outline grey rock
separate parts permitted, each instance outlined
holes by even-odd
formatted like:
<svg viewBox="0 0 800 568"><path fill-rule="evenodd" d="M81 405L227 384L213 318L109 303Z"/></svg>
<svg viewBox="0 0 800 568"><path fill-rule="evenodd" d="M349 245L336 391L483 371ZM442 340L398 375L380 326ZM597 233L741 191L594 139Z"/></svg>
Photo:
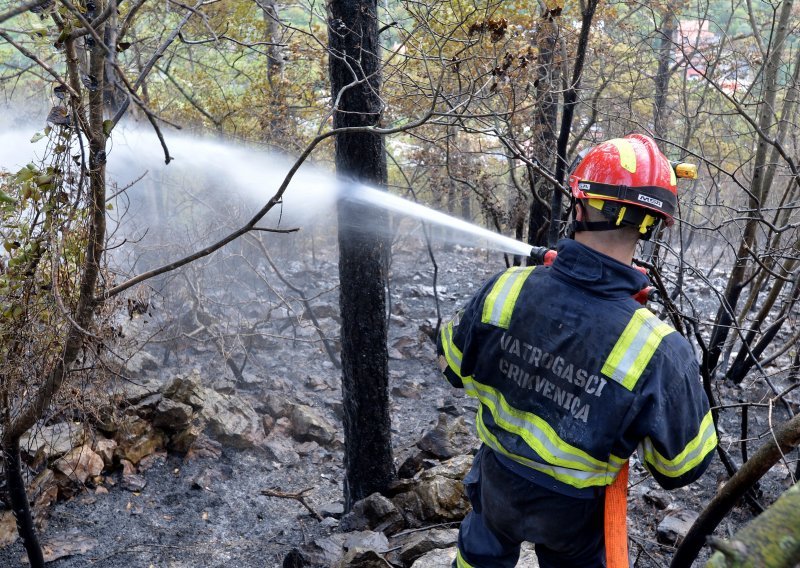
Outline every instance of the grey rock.
<svg viewBox="0 0 800 568"><path fill-rule="evenodd" d="M125 490L132 492L140 492L146 487L147 483L146 479L142 476L137 474L130 474L128 475L123 475L120 485Z"/></svg>
<svg viewBox="0 0 800 568"><path fill-rule="evenodd" d="M318 376L308 376L305 382L305 386L311 390L314 391L328 390L334 387L323 378Z"/></svg>
<svg viewBox="0 0 800 568"><path fill-rule="evenodd" d="M340 519L344 514L344 507L343 503L339 502L333 502L331 503L327 503L317 507L317 510L322 517L326 518L331 517L336 519Z"/></svg>
<svg viewBox="0 0 800 568"><path fill-rule="evenodd" d="M359 531L346 534L343 544L343 549L348 550L354 548L358 548L374 550L381 553L385 553L389 549L388 538L383 533L374 531Z"/></svg>
<svg viewBox="0 0 800 568"><path fill-rule="evenodd" d="M329 444L335 439L335 427L331 424L315 409L311 407L303 405L297 405L292 408L290 417L292 425L292 432L296 439L303 441L314 441L324 446Z"/></svg>
<svg viewBox="0 0 800 568"><path fill-rule="evenodd" d="M199 434L191 443L186 454L186 460L196 459L194 458L216 460L220 458L222 454L222 445L218 442L208 437L203 434Z"/></svg>
<svg viewBox="0 0 800 568"><path fill-rule="evenodd" d="M657 541L663 544L674 545L678 545L682 542L692 525L699 515L695 512L687 509L677 509L667 514L657 527Z"/></svg>
<svg viewBox="0 0 800 568"><path fill-rule="evenodd" d="M160 393L163 386L161 382L157 380L151 379L147 380L127 381L124 386L124 390L122 394L122 399L129 406L133 406L150 396Z"/></svg>
<svg viewBox="0 0 800 568"><path fill-rule="evenodd" d="M659 510L664 510L669 506L672 501L671 497L664 491L654 488L650 488L641 496L646 502L651 504Z"/></svg>
<svg viewBox="0 0 800 568"><path fill-rule="evenodd" d="M394 396L414 400L420 400L422 397L421 389L419 384L412 382L407 382L392 388L391 393Z"/></svg>
<svg viewBox="0 0 800 568"><path fill-rule="evenodd" d="M432 530L413 532L391 540L391 549L399 547L399 550L390 553L390 559L392 563L407 566L411 565L419 558L433 550L451 548L457 544L458 534L458 529L432 529Z"/></svg>
<svg viewBox="0 0 800 568"><path fill-rule="evenodd" d="M456 556L457 549L455 546L450 548L432 550L414 561L410 568L450 568L452 562ZM539 564L532 545L528 543L523 543L520 557L515 568L538 568Z"/></svg>
<svg viewBox="0 0 800 568"><path fill-rule="evenodd" d="M475 445L475 439L462 417L454 418L444 413L439 415L437 424L434 428L425 433L417 444L420 449L439 459L449 459L455 456L467 453Z"/></svg>
<svg viewBox="0 0 800 568"><path fill-rule="evenodd" d="M404 527L404 518L393 502L380 494L375 493L353 504L352 510L341 519L340 528L345 531L368 530L379 531L388 534L393 534Z"/></svg>
<svg viewBox="0 0 800 568"><path fill-rule="evenodd" d="M472 460L471 456L458 456L440 465L421 472L401 493L392 498L393 503L404 513L407 523L411 526L421 526L430 522L461 521L471 507L464 491L462 480L470 468Z"/></svg>
<svg viewBox="0 0 800 568"><path fill-rule="evenodd" d="M171 449L180 453L187 453L193 448L197 440L201 437L206 425L204 420L197 416L194 416L187 427L170 438L169 445Z"/></svg>
<svg viewBox="0 0 800 568"><path fill-rule="evenodd" d="M114 451L118 444L114 440L101 437L98 437L95 441L93 450L103 459L103 461L106 467L110 467L113 463Z"/></svg>
<svg viewBox="0 0 800 568"><path fill-rule="evenodd" d="M20 441L21 450L31 456L35 456L39 453L46 461L65 454L74 448L83 444L87 436L87 431L83 423L62 422L55 424L35 429L23 436Z"/></svg>
<svg viewBox="0 0 800 568"><path fill-rule="evenodd" d="M114 439L118 446L114 449L115 458L126 459L135 464L139 462L142 458L151 454L165 446L165 436L160 432L155 430L150 423L137 416L126 415L119 424Z"/></svg>
<svg viewBox="0 0 800 568"><path fill-rule="evenodd" d="M339 307L330 303L323 304L312 306L313 313L316 318L331 318L338 319L340 315ZM310 319L310 314L307 309L302 316L303 319Z"/></svg>
<svg viewBox="0 0 800 568"><path fill-rule="evenodd" d="M83 445L72 450L54 462L53 467L56 471L59 471L65 475L72 481L83 484L90 478L97 476L103 471L104 465L103 459L91 449L90 445Z"/></svg>
<svg viewBox="0 0 800 568"><path fill-rule="evenodd" d="M342 421L344 416L344 407L341 398L329 398L325 400L326 407L327 406L330 408L337 420Z"/></svg>
<svg viewBox="0 0 800 568"><path fill-rule="evenodd" d="M294 449L291 441L279 434L272 433L267 439L264 445L267 455L270 459L283 465L294 465L300 462L300 456Z"/></svg>
<svg viewBox="0 0 800 568"><path fill-rule="evenodd" d="M207 433L224 444L241 449L245 449L261 445L266 437L260 417L245 398L235 395L224 395L201 385L199 371L195 370L187 377L175 376L164 389L164 396L175 401L191 407L197 412L197 416L205 421Z"/></svg>
<svg viewBox="0 0 800 568"><path fill-rule="evenodd" d="M457 548L455 547L445 549L435 549L427 553L415 560L411 567L412 568L449 568L452 562L456 557Z"/></svg>
<svg viewBox="0 0 800 568"><path fill-rule="evenodd" d="M175 400L162 398L154 409L152 420L154 426L172 432L176 432L184 429L189 426L192 417L193 411L192 407L188 405Z"/></svg>
<svg viewBox="0 0 800 568"><path fill-rule="evenodd" d="M360 531L348 533L335 533L328 537L317 539L310 544L302 548L299 552L305 565L335 567L339 565L348 550L367 549L382 554L388 550L388 540L384 534L367 531Z"/></svg>
<svg viewBox="0 0 800 568"><path fill-rule="evenodd" d="M396 360L404 360L407 358L399 349L392 347L388 347L388 355L389 359Z"/></svg>
<svg viewBox="0 0 800 568"><path fill-rule="evenodd" d="M343 558L338 562L337 568L393 568L380 554L373 550L361 548L355 548L347 551Z"/></svg>
<svg viewBox="0 0 800 568"><path fill-rule="evenodd" d="M163 396L182 403L190 405L195 410L202 408L203 404L202 388L199 375L194 372L186 376L177 375L171 379L163 389Z"/></svg>
<svg viewBox="0 0 800 568"><path fill-rule="evenodd" d="M59 477L62 482L66 481L64 477L55 473L52 469L45 468L31 483L28 489L28 495L33 496L34 501L33 503L35 511L41 511L46 509L57 500L60 491L59 482ZM1 543L3 538L0 538Z"/></svg>
<svg viewBox="0 0 800 568"><path fill-rule="evenodd" d="M159 361L154 356L147 352L142 350L139 350L131 355L124 365L124 372L130 376L140 376L149 371L156 371L159 367Z"/></svg>
<svg viewBox="0 0 800 568"><path fill-rule="evenodd" d="M417 285L410 290L412 296L421 297L434 297L435 293L441 296L447 294L448 290L447 287L437 286L434 290L434 286L421 285Z"/></svg>
<svg viewBox="0 0 800 568"><path fill-rule="evenodd" d="M251 448L262 444L265 438L263 426L259 416L248 402L239 396L226 396L207 389L203 407L198 413L208 421L208 429L213 437L224 444L241 449Z"/></svg>
<svg viewBox="0 0 800 568"><path fill-rule="evenodd" d="M291 408L291 403L284 397L273 393L269 393L264 398L262 403L258 406L257 410L262 413L266 414L276 419L287 416Z"/></svg>

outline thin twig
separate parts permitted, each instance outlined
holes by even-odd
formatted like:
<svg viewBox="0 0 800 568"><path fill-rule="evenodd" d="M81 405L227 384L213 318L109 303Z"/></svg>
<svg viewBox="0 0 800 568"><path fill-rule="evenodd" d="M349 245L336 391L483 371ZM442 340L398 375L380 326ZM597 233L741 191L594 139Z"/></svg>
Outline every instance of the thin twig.
<svg viewBox="0 0 800 568"><path fill-rule="evenodd" d="M265 489L261 490L261 494L266 496L291 499L296 500L305 508L319 521L323 521L323 517L312 507L309 504L305 496L307 492L311 491L312 488L307 488L298 492L292 493L284 492L274 489Z"/></svg>
<svg viewBox="0 0 800 568"><path fill-rule="evenodd" d="M0 14L0 23L1 23L36 7L46 4L50 0L34 0L32 1L18 6L4 13Z"/></svg>

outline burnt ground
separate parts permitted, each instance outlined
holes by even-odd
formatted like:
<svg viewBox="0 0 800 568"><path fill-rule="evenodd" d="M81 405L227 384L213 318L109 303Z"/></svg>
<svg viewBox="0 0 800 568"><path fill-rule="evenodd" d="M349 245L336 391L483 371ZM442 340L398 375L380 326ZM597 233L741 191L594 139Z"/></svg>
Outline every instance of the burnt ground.
<svg viewBox="0 0 800 568"><path fill-rule="evenodd" d="M197 454L159 453L146 459L140 471L147 484L140 492L122 488L120 471L108 472L99 490L91 484L51 507L40 536L45 544L56 551L69 547L85 553L65 557L48 564L56 568L95 567L280 567L288 551L337 530L334 518L319 522L297 500L263 496L261 490L270 488L291 494L305 490L310 504L317 511L336 510L343 499L341 433L338 421L340 374L324 353L314 331L294 328L293 342L269 334L244 372L246 382L237 381L210 346L152 342L146 347L161 363L158 368L141 374L163 379L197 367L208 384L227 386L248 399L257 410L266 395L275 393L319 409L339 428L338 442L325 447L308 443L298 449L299 461L283 464L262 447L238 449L224 446L220 457ZM436 370L433 345L424 332L437 318L432 290L434 269L424 246L396 245L391 270L392 321L389 341L394 448L398 467L413 450L414 443L436 423L443 407L462 414L472 427L475 403L447 385ZM636 462L632 465L629 516L632 564L642 567L667 566L674 547L658 542L656 526L669 514L701 511L726 475L717 458L709 471L698 483L670 493L660 490ZM502 257L479 250L457 248L451 251L436 250L441 315L446 318L476 290L485 277L504 267ZM286 274L303 287L315 308L335 306L338 292L331 283L337 275L335 262L318 260L286 264ZM725 412L720 437L738 461L738 448L731 443L739 438L738 412ZM789 482L785 468L778 468L761 485L765 502L770 503ZM24 551L19 541L0 551L0 567L23 566ZM747 507L739 507L722 524L716 534L726 536L752 516ZM752 435L763 434L767 426L766 413L751 413ZM722 388L723 400L734 401L743 394L738 389ZM319 319L320 326L335 334L335 317ZM152 320L168 321L158 315L158 298ZM163 313L177 313L165 303L160 308ZM274 322L280 319L282 307L271 314ZM165 351L175 351L164 364L162 356ZM749 386L749 394L760 387L757 382Z"/></svg>

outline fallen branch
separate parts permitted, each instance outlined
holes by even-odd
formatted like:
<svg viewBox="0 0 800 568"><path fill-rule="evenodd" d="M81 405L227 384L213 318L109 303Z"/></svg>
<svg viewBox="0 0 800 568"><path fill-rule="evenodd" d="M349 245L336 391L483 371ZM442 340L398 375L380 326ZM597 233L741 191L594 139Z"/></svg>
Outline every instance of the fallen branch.
<svg viewBox="0 0 800 568"><path fill-rule="evenodd" d="M729 540L709 539L709 544L718 551L714 554L706 565L709 568L732 568L748 566L769 566L773 568L790 568L798 565L800 561L800 519L798 515L800 508L800 485L796 484L788 490L763 514L756 518Z"/></svg>
<svg viewBox="0 0 800 568"><path fill-rule="evenodd" d="M784 454L800 444L800 414L779 426L774 433L774 438L760 448L719 491L694 523L672 560L670 567L675 568L690 566L705 543L707 538L743 495L780 460Z"/></svg>
<svg viewBox="0 0 800 568"><path fill-rule="evenodd" d="M312 488L307 488L295 493L282 492L274 489L267 489L261 490L261 494L266 496L291 499L298 501L305 508L319 521L323 521L323 517L309 504L305 496L307 492L311 491Z"/></svg>

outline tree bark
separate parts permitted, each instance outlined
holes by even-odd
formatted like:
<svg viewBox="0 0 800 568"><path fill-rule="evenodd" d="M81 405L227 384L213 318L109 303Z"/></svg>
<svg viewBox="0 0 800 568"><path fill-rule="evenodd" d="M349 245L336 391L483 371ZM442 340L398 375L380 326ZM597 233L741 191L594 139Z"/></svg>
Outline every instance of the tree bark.
<svg viewBox="0 0 800 568"><path fill-rule="evenodd" d="M599 0L587 0L582 15L581 25L571 83L564 95L564 106L557 145L556 179L559 183L563 183L567 167L566 154L574 111L578 101L578 94L588 42L592 22ZM562 192L556 188L553 192L551 201L550 224L548 235L548 243L551 247L555 245L559 237L562 211Z"/></svg>
<svg viewBox="0 0 800 568"><path fill-rule="evenodd" d="M670 68L673 46L672 37L675 31L675 19L673 6L668 4L659 32L661 36L659 41L658 52L658 67L655 79L655 94L653 108L653 132L657 138L663 138L666 132L666 119L668 114L667 103L667 98L671 73Z"/></svg>
<svg viewBox="0 0 800 568"><path fill-rule="evenodd" d="M16 520L17 531L23 543L31 568L44 568L44 562L43 553L35 529L27 496L20 455L19 438L5 440L2 447L3 457L5 464L5 473L12 510Z"/></svg>
<svg viewBox="0 0 800 568"><path fill-rule="evenodd" d="M559 34L559 28L556 19L560 13L546 8L538 23L536 33L536 41L538 52L535 83L537 104L533 119L533 158L550 172L555 162L553 149L556 145L556 128L558 104L558 87L560 66L555 61L555 56ZM531 199L529 209L527 242L532 245L541 246L545 245L550 212L546 202L554 190L549 182L528 168L531 193Z"/></svg>
<svg viewBox="0 0 800 568"><path fill-rule="evenodd" d="M22 405L3 429L1 443L7 467L6 473L17 519L18 530L32 566L43 566L42 553L31 518L19 457L19 440L44 414L62 385L85 343L87 330L92 322L97 304L95 297L106 240L106 134L104 130L104 83L105 49L96 40L92 45L89 57L89 75L97 80L94 89L88 89L88 131L84 132L89 142L89 165L88 235L79 271L79 294L75 310L70 316L70 324L64 338L60 357L48 372L43 384L31 394L31 399ZM68 61L70 82L75 93L80 93L77 63ZM69 58L75 54L73 40L68 40L64 45ZM97 10L101 12L105 5L104 0L97 0ZM80 108L82 100L75 100L73 105Z"/></svg>
<svg viewBox="0 0 800 568"><path fill-rule="evenodd" d="M379 227L387 226L380 211L343 199L338 208L340 259L339 263L342 355L345 450L345 508L348 512L355 502L373 493L385 490L394 477L390 430L390 417L388 399L388 369L386 301L385 297L387 240L374 234L372 222ZM377 30L377 6L375 0L332 0L329 4L329 67L334 107L334 128L376 125L382 110L380 96L380 49ZM336 136L336 166L343 183L350 178L376 186L385 186L387 173L383 139L372 133L345 133Z"/></svg>
<svg viewBox="0 0 800 568"><path fill-rule="evenodd" d="M718 550L706 564L706 568L755 568L767 566L771 568L792 568L800 564L800 485L796 484L788 490L763 514L751 522L730 540L712 543Z"/></svg>

